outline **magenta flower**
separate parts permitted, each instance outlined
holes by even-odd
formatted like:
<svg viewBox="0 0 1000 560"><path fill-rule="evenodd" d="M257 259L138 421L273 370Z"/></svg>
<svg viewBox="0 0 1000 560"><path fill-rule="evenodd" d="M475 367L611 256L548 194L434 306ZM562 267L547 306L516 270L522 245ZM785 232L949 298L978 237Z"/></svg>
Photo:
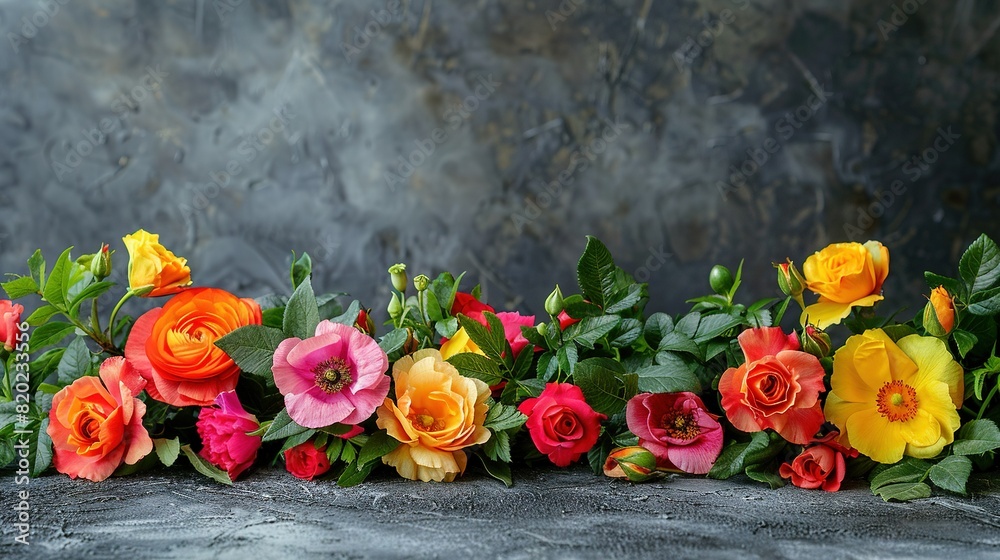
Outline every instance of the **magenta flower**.
<svg viewBox="0 0 1000 560"><path fill-rule="evenodd" d="M389 391L390 379L385 373L388 368L388 358L373 338L352 327L323 320L317 327L314 337L304 340L293 338L284 340L275 351L272 369L276 386L283 395L288 414L299 425L309 428L322 428L336 423L357 424L369 418L384 400Z"/></svg>
<svg viewBox="0 0 1000 560"><path fill-rule="evenodd" d="M245 435L258 429L259 424L255 416L249 413L243 408L234 390L218 394L215 400L215 406L202 408L196 424L197 431L204 445L199 454L209 462L227 472L232 481L253 464L262 441L262 437Z"/></svg>
<svg viewBox="0 0 1000 560"><path fill-rule="evenodd" d="M530 343L523 335L521 331L521 326L534 327L535 315L523 316L516 312L501 312L496 314L503 326L505 337L510 344L515 357L517 357L524 348Z"/></svg>
<svg viewBox="0 0 1000 560"><path fill-rule="evenodd" d="M723 447L723 430L715 415L708 412L698 395L688 392L655 394L647 393L638 394L628 402L626 413L628 427L639 439L639 445L646 448L656 456L659 466L694 474L705 474L711 469Z"/></svg>

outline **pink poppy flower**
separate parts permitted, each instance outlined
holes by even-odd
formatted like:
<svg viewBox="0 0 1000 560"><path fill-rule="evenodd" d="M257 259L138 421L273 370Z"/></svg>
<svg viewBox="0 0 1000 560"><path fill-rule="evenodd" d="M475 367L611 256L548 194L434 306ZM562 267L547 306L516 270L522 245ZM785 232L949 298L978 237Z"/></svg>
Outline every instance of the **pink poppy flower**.
<svg viewBox="0 0 1000 560"><path fill-rule="evenodd" d="M385 373L388 368L388 358L374 339L352 327L323 320L317 327L314 337L304 340L293 338L284 340L275 351L272 369L277 388L282 393L289 416L299 425L309 428L322 428L336 423L357 424L369 418L384 400L389 391L390 379Z"/></svg>
<svg viewBox="0 0 1000 560"><path fill-rule="evenodd" d="M639 438L639 445L653 453L662 467L694 474L705 474L712 468L723 447L723 430L715 415L708 412L698 395L688 392L655 394L647 393L638 394L629 401L626 410L626 418L629 429Z"/></svg>

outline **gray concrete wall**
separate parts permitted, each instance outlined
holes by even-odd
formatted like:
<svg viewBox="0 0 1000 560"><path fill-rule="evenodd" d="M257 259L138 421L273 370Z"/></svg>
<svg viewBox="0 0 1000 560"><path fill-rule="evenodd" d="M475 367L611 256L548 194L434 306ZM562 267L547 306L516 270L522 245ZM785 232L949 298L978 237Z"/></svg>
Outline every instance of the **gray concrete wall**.
<svg viewBox="0 0 1000 560"><path fill-rule="evenodd" d="M347 290L380 308L386 294L385 267L406 260L414 271L469 270L496 306L517 306L536 313L553 283L574 284L574 265L588 232L602 237L625 267L651 282L654 308L680 311L683 299L706 292L708 266L748 258L748 298L773 291L772 260L797 259L833 240L879 238L892 246L893 271L887 287L895 305L921 306L923 268L950 271L964 246L980 232L1000 234L995 218L1000 192L997 107L1000 73L1000 8L982 0L885 2L824 0L563 1L462 1L350 2L203 0L153 2L60 0L51 16L40 0L0 0L0 208L0 269L18 272L36 246L53 253L72 243L88 251L140 227L159 232L167 244L190 259L197 281L255 295L282 289L290 250L311 252L321 288ZM745 187L723 186L732 167L752 170ZM398 170L399 155L420 163L398 183L385 178ZM746 159L774 151L757 170ZM564 170L567 185L545 192ZM590 146L593 158L572 155ZM959 137L936 141L941 130ZM911 159L934 159L921 169ZM419 160L419 143L432 153Z"/></svg>

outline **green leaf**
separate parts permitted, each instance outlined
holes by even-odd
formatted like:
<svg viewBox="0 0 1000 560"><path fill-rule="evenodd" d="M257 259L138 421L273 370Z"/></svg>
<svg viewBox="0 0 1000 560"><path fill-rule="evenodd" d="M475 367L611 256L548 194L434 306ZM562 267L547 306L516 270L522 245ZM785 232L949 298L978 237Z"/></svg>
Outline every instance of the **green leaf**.
<svg viewBox="0 0 1000 560"><path fill-rule="evenodd" d="M642 297L642 286L639 284L632 284L625 293L614 297L615 301L608 301L608 304L604 311L609 314L618 313L630 309L640 301Z"/></svg>
<svg viewBox="0 0 1000 560"><path fill-rule="evenodd" d="M435 331L443 338L453 338L458 329L458 323L457 319L453 317L450 317L446 319L435 323Z"/></svg>
<svg viewBox="0 0 1000 560"><path fill-rule="evenodd" d="M945 458L935 465L929 470L929 477L934 484L940 488L958 494L965 495L967 482L972 470L972 462L968 457L960 456L950 456Z"/></svg>
<svg viewBox="0 0 1000 560"><path fill-rule="evenodd" d="M387 454L395 450L401 443L391 436L384 430L380 430L371 434L368 440L361 448L358 457L358 465L363 466L378 460Z"/></svg>
<svg viewBox="0 0 1000 560"><path fill-rule="evenodd" d="M527 421L527 417L523 414L514 406L509 406L498 403L494 403L489 409L484 424L485 427L495 431L501 431L520 427Z"/></svg>
<svg viewBox="0 0 1000 560"><path fill-rule="evenodd" d="M495 461L501 461L507 463L511 462L510 435L507 431L492 431L490 437L482 446L482 451L489 458Z"/></svg>
<svg viewBox="0 0 1000 560"><path fill-rule="evenodd" d="M331 322L345 325L353 327L357 321L361 309L359 301L355 300L350 305L344 313L336 317L330 319Z"/></svg>
<svg viewBox="0 0 1000 560"><path fill-rule="evenodd" d="M663 338L670 333L674 331L674 321L670 316L664 313L655 313L646 319L644 327L644 337L648 345L653 348L658 348Z"/></svg>
<svg viewBox="0 0 1000 560"><path fill-rule="evenodd" d="M36 282L39 287L43 288L45 284L45 272L46 266L44 258L40 249L37 249L27 261L30 275Z"/></svg>
<svg viewBox="0 0 1000 560"><path fill-rule="evenodd" d="M300 284L311 276L312 270L312 264L311 257L305 252L296 260L293 251L293 262L291 266L290 275L293 289L296 289Z"/></svg>
<svg viewBox="0 0 1000 560"><path fill-rule="evenodd" d="M751 465L745 469L745 474L754 481L765 483L769 485L771 489L776 489L785 486L785 482L783 478L776 473L773 469L768 469L761 465Z"/></svg>
<svg viewBox="0 0 1000 560"><path fill-rule="evenodd" d="M284 441L278 453L282 455L285 451L310 440L317 432L315 429L310 429L301 433L291 436Z"/></svg>
<svg viewBox="0 0 1000 560"><path fill-rule="evenodd" d="M701 385L696 375L692 372L691 367L676 355L668 353L659 353L657 357L658 364L641 368L635 372L638 377L638 388L639 392L662 393L670 393L686 391L700 393Z"/></svg>
<svg viewBox="0 0 1000 560"><path fill-rule="evenodd" d="M58 364L57 371L59 384L68 385L77 379L85 375L88 371L91 365L91 353L82 337L77 337L67 346L65 352Z"/></svg>
<svg viewBox="0 0 1000 560"><path fill-rule="evenodd" d="M976 335L960 329L956 329L952 334L959 352L960 356L964 359L968 353L973 349L978 341L978 337Z"/></svg>
<svg viewBox="0 0 1000 560"><path fill-rule="evenodd" d="M13 300L37 293L41 290L33 278L26 276L20 276L10 281L0 284L8 296L9 299Z"/></svg>
<svg viewBox="0 0 1000 560"><path fill-rule="evenodd" d="M586 402L596 411L610 417L624 410L629 399L635 395L635 391L630 391L625 379L625 372L621 364L613 360L605 358L591 358L577 363L573 379L576 384L584 394Z"/></svg>
<svg viewBox="0 0 1000 560"><path fill-rule="evenodd" d="M487 312L482 313L490 326L489 328L472 319L463 315L458 316L459 322L474 343L490 358L498 362L504 362L503 357L510 347L506 340L502 324L494 313Z"/></svg>
<svg viewBox="0 0 1000 560"><path fill-rule="evenodd" d="M379 345L386 354L389 355L403 348L405 343L408 338L408 333L407 329L404 328L400 329L395 329L383 336L379 342Z"/></svg>
<svg viewBox="0 0 1000 560"><path fill-rule="evenodd" d="M615 315L606 315L599 317L594 317L586 318L568 327L564 332L564 338L575 342L588 349L593 349L596 342L609 333L619 324L620 318Z"/></svg>
<svg viewBox="0 0 1000 560"><path fill-rule="evenodd" d="M373 461L364 465L360 465L356 462L349 463L338 480L338 486L345 488L355 486L364 482L378 463Z"/></svg>
<svg viewBox="0 0 1000 560"><path fill-rule="evenodd" d="M180 443L177 437L170 439L163 438L153 439L153 442L156 454L161 462L168 467L172 466L178 457L180 452Z"/></svg>
<svg viewBox="0 0 1000 560"><path fill-rule="evenodd" d="M288 414L286 409L283 408L274 419L262 437L262 441L267 442L287 438L301 433L309 429L303 427L293 421Z"/></svg>
<svg viewBox="0 0 1000 560"><path fill-rule="evenodd" d="M70 259L70 252L72 247L64 251L57 260L50 274L43 291L43 296L44 300L56 307L62 309L67 309L67 304L66 297L69 286L67 285L69 276L74 265Z"/></svg>
<svg viewBox="0 0 1000 560"><path fill-rule="evenodd" d="M49 423L49 418L45 417L40 423L30 445L30 473L32 477L38 477L49 467L52 461L53 450L52 449L52 441L47 432L47 427Z"/></svg>
<svg viewBox="0 0 1000 560"><path fill-rule="evenodd" d="M513 481L509 464L503 462L491 460L479 454L477 454L483 465L487 473L492 477L504 483L509 488L513 485Z"/></svg>
<svg viewBox="0 0 1000 560"><path fill-rule="evenodd" d="M930 497L931 493L931 488L926 484L922 482L911 482L909 483L903 483L891 484L884 486L873 492L876 495L882 497L885 502L896 501L902 502Z"/></svg>
<svg viewBox="0 0 1000 560"><path fill-rule="evenodd" d="M695 335L692 337L696 343L703 343L722 334L731 329L738 326L742 323L742 319L739 317L721 314L716 314L712 315L703 315L699 323Z"/></svg>
<svg viewBox="0 0 1000 560"><path fill-rule="evenodd" d="M445 317L442 311L441 306L434 292L430 290L426 290L424 293L424 304L428 319L433 322L442 321Z"/></svg>
<svg viewBox="0 0 1000 560"><path fill-rule="evenodd" d="M314 336L316 327L320 320L317 301L308 276L298 286L290 298L285 310L283 322L283 331L289 337L296 337L302 339L307 339Z"/></svg>
<svg viewBox="0 0 1000 560"><path fill-rule="evenodd" d="M450 357L447 361L453 365L459 372L462 376L478 379L490 385L495 385L501 382L503 378L497 363L484 356L476 353L467 352L465 353L460 353Z"/></svg>
<svg viewBox="0 0 1000 560"><path fill-rule="evenodd" d="M992 420L982 419L970 421L958 431L952 450L953 455L978 455L988 451L1000 448L1000 430Z"/></svg>
<svg viewBox="0 0 1000 560"><path fill-rule="evenodd" d="M625 348L630 346L641 336L643 324L638 320L630 318L623 318L613 331L608 335L612 347L619 348Z"/></svg>
<svg viewBox="0 0 1000 560"><path fill-rule="evenodd" d="M738 474L743 473L748 462L748 458L763 451L769 447L771 440L764 431L752 433L751 442L731 444L724 448L707 476L716 479L727 479Z"/></svg>
<svg viewBox="0 0 1000 560"><path fill-rule="evenodd" d="M925 477L931 465L925 461L907 457L900 462L883 470L871 478L871 488L873 492L887 485L902 483L910 483L922 481Z"/></svg>
<svg viewBox="0 0 1000 560"><path fill-rule="evenodd" d="M578 350L575 344L571 343L560 347L556 354L557 363L560 369L568 375L572 375L578 362L579 356Z"/></svg>
<svg viewBox="0 0 1000 560"><path fill-rule="evenodd" d="M531 371L534 360L535 352L533 347L530 345L522 349L521 353L516 358L513 365L510 369L510 376L514 379L522 379L528 375Z"/></svg>
<svg viewBox="0 0 1000 560"><path fill-rule="evenodd" d="M611 254L603 243L595 237L587 236L588 241L585 250L578 263L577 272L579 285L586 299L602 308L606 307L607 300L614 292L616 267Z"/></svg>
<svg viewBox="0 0 1000 560"><path fill-rule="evenodd" d="M993 315L1000 313L1000 287L997 287L974 293L970 298L969 303L968 312L974 315L986 316Z"/></svg>
<svg viewBox="0 0 1000 560"><path fill-rule="evenodd" d="M954 297L962 294L964 290L962 283L957 280L943 276L930 272L925 272L925 279L928 285L931 289L942 286Z"/></svg>
<svg viewBox="0 0 1000 560"><path fill-rule="evenodd" d="M88 286L75 296L69 306L69 311L70 315L75 317L79 308L86 300L91 299L98 298L112 288L116 284L113 282L97 282Z"/></svg>
<svg viewBox="0 0 1000 560"><path fill-rule="evenodd" d="M597 317L604 314L604 310L599 306L584 300L582 296L575 295L565 298L564 303L564 309L571 318L577 319L581 319L589 317Z"/></svg>
<svg viewBox="0 0 1000 560"><path fill-rule="evenodd" d="M75 331L75 327L71 324L63 322L49 322L35 329L32 333L29 344L31 352L34 353L49 345L58 344L67 336Z"/></svg>
<svg viewBox="0 0 1000 560"><path fill-rule="evenodd" d="M286 339L285 335L281 330L261 325L248 325L236 329L215 342L216 346L223 350L245 372L253 375L265 377L271 376L273 363L273 356L278 346Z"/></svg>
<svg viewBox="0 0 1000 560"><path fill-rule="evenodd" d="M59 310L50 305L43 305L30 314L26 320L29 325L37 327L45 323L54 316L58 314Z"/></svg>
<svg viewBox="0 0 1000 560"><path fill-rule="evenodd" d="M995 286L1000 277L1000 249L992 239L983 234L969 247L960 259L959 267L960 275L968 287L968 293L972 295Z"/></svg>
<svg viewBox="0 0 1000 560"><path fill-rule="evenodd" d="M227 472L221 470L203 458L193 452L189 444L180 447L180 451L186 456L195 470L209 478L223 484L232 486L232 481Z"/></svg>
<svg viewBox="0 0 1000 560"><path fill-rule="evenodd" d="M689 353L694 356L700 356L701 351L697 344L689 336L677 331L672 331L663 337L659 344L658 349L662 351L672 351Z"/></svg>

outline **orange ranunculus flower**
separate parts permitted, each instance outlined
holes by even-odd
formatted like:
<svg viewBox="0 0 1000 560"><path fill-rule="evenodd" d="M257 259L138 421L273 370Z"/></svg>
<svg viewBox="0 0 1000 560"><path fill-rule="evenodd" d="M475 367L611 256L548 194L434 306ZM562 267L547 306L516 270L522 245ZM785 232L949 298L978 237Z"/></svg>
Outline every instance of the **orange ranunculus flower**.
<svg viewBox="0 0 1000 560"><path fill-rule="evenodd" d="M852 307L868 307L883 299L881 291L889 270L889 250L878 241L869 241L864 244L856 243L842 243L832 244L807 258L803 266L803 271L809 289L820 296L818 303L808 306L803 312L801 320L803 324L807 322L823 329L836 324L849 315Z"/></svg>
<svg viewBox="0 0 1000 560"><path fill-rule="evenodd" d="M141 229L122 238L130 256L128 271L130 291L138 292L146 297L153 297L173 294L192 284L189 268L186 259L178 257L158 242L159 235L149 233ZM151 287L151 291L143 293Z"/></svg>
<svg viewBox="0 0 1000 560"><path fill-rule="evenodd" d="M52 440L54 453L53 462L56 469L74 479L80 477L97 482L107 479L121 464L135 464L153 450L153 444L142 422L147 406L136 397L142 390L145 382L123 357L113 357L104 361L100 368L100 378L91 376L82 377L60 390L53 398L47 431Z"/></svg>
<svg viewBox="0 0 1000 560"><path fill-rule="evenodd" d="M472 341L464 327L458 330L453 337L442 344L440 350L442 358L446 360L454 355L462 353L476 353L484 356L483 351Z"/></svg>
<svg viewBox="0 0 1000 560"><path fill-rule="evenodd" d="M125 356L149 383L146 389L151 398L176 406L210 406L220 393L235 389L240 369L226 353L215 345L216 341L239 327L262 323L261 307L252 299L238 297L220 289L210 288L196 288L181 292L172 298L161 308L152 309L137 320L126 343Z"/></svg>
<svg viewBox="0 0 1000 560"><path fill-rule="evenodd" d="M480 380L464 377L434 349L425 349L399 359L393 367L396 397L395 403L388 397L377 410L377 425L402 444L383 458L383 462L394 467L402 477L412 480L449 482L465 470L467 459L464 448L489 441L490 431L483 426L488 409L486 402L490 395L489 387Z"/></svg>

